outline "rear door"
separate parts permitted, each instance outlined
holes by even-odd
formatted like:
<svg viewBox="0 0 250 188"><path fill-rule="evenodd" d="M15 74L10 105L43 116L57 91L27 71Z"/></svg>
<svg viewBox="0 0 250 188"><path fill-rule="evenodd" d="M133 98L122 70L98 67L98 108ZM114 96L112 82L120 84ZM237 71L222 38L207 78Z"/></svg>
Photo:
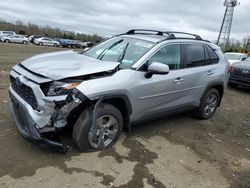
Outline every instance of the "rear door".
<svg viewBox="0 0 250 188"><path fill-rule="evenodd" d="M187 106L199 106L200 102L200 100L205 90L209 84L210 83L215 81L217 63L219 62L219 57L214 53L212 54L216 57L211 58L208 50L213 51L211 48L206 46L207 45L193 43L195 44L183 44L184 49L184 53L185 71L183 75L183 87L182 98L184 102L182 107Z"/></svg>
<svg viewBox="0 0 250 188"><path fill-rule="evenodd" d="M10 36L7 38L11 41L9 42L15 42L15 36L13 35L11 36Z"/></svg>

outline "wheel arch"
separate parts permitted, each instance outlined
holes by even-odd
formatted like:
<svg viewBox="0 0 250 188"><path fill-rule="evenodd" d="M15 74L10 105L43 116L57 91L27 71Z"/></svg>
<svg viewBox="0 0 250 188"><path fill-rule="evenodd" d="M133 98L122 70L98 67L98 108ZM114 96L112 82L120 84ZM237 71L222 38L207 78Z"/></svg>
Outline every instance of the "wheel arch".
<svg viewBox="0 0 250 188"><path fill-rule="evenodd" d="M123 94L108 94L103 96L103 103L108 103L114 106L122 113L124 125L124 129L126 130L130 130L130 116L132 113L132 108L131 103L127 95Z"/></svg>
<svg viewBox="0 0 250 188"><path fill-rule="evenodd" d="M212 83L208 85L204 92L202 96L203 97L206 93L208 91L212 88L216 89L219 93L220 97L220 100L218 106L219 107L221 103L223 95L224 95L224 83L222 82L214 82L216 83Z"/></svg>

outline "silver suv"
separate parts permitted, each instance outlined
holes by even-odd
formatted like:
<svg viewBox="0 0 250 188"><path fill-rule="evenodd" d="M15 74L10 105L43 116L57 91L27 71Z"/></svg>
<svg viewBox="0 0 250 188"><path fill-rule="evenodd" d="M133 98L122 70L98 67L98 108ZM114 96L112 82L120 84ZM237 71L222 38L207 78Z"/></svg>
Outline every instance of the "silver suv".
<svg viewBox="0 0 250 188"><path fill-rule="evenodd" d="M176 32L165 32L149 30L131 30L126 33L115 36L81 53L69 51L41 54L30 58L13 67L10 73L10 82L9 92L11 100L10 107L18 129L25 138L38 144L48 146L60 151L67 151L69 145L65 143L58 133L64 130L72 135L74 141L80 151L92 151L104 149L113 145L117 140L123 129L130 130L131 125L149 120L153 118L185 110L193 110L200 119L209 119L215 112L220 103L227 84L229 73L229 64L225 59L219 47L207 41L203 40L198 35Z"/></svg>

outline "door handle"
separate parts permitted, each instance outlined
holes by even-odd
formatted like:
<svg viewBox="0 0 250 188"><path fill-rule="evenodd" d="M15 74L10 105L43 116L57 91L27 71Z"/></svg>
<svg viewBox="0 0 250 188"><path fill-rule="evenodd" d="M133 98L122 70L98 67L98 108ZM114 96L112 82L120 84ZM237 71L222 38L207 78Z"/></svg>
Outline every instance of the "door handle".
<svg viewBox="0 0 250 188"><path fill-rule="evenodd" d="M185 80L181 78L178 78L174 80L174 83L179 83Z"/></svg>
<svg viewBox="0 0 250 188"><path fill-rule="evenodd" d="M211 70L207 72L207 73L205 74L209 76L214 74L215 73Z"/></svg>

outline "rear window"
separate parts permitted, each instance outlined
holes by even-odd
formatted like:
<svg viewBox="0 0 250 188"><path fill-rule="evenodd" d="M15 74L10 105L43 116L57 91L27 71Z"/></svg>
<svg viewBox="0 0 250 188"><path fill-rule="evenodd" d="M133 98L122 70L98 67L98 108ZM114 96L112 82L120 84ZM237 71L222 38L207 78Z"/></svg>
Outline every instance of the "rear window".
<svg viewBox="0 0 250 188"><path fill-rule="evenodd" d="M249 43L246 48L247 51L250 51L250 43Z"/></svg>
<svg viewBox="0 0 250 188"><path fill-rule="evenodd" d="M10 35L15 33L13 32L1 32L4 34L9 34Z"/></svg>

